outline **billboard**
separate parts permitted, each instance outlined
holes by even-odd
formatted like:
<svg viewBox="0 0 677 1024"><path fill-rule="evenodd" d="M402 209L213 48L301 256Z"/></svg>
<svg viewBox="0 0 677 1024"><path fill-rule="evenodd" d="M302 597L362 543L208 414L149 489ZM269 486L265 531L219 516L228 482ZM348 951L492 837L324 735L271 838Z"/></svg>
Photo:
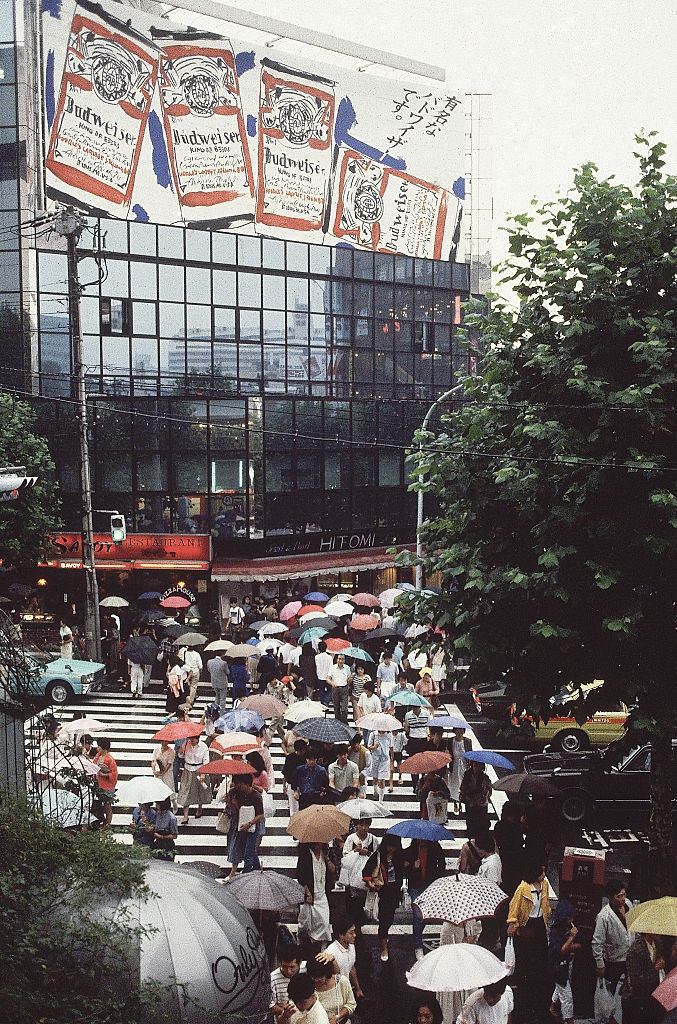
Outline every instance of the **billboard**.
<svg viewBox="0 0 677 1024"><path fill-rule="evenodd" d="M133 220L194 226L438 259L448 259L458 235L464 189L464 119L462 94L324 65L271 47L188 28L120 4L49 0L42 4L46 198L74 205L88 213Z"/></svg>

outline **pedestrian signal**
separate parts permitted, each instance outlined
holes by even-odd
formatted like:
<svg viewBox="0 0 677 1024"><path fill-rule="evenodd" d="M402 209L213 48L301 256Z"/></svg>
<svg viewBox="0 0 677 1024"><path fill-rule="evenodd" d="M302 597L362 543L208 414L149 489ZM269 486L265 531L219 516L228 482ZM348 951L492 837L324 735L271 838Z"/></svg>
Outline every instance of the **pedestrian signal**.
<svg viewBox="0 0 677 1024"><path fill-rule="evenodd" d="M117 543L123 543L126 538L126 521L124 515L116 514L110 517L112 542Z"/></svg>

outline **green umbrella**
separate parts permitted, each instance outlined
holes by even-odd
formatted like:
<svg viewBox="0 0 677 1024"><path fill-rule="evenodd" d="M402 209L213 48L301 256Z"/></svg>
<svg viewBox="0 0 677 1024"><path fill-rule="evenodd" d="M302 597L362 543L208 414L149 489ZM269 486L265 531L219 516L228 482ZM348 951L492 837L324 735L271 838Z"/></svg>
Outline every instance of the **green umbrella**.
<svg viewBox="0 0 677 1024"><path fill-rule="evenodd" d="M374 659L365 651L358 647L352 646L347 648L346 648L340 652L345 657L368 662L374 663Z"/></svg>

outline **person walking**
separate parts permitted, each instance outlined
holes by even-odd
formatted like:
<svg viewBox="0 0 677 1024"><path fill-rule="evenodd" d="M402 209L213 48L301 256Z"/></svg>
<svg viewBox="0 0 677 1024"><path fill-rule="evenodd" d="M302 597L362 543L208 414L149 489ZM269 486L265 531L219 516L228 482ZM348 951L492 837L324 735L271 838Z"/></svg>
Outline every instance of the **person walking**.
<svg viewBox="0 0 677 1024"><path fill-rule="evenodd" d="M231 823L228 842L228 858L231 864L230 879L237 873L240 863L244 860L244 873L261 868L258 856L258 837L257 828L265 819L262 795L252 785L253 777L249 775L235 776L227 798L227 805L230 813Z"/></svg>
<svg viewBox="0 0 677 1024"><path fill-rule="evenodd" d="M128 662L129 667L131 698L136 699L141 697L143 693L144 677L144 666L132 662Z"/></svg>
<svg viewBox="0 0 677 1024"><path fill-rule="evenodd" d="M421 670L420 677L415 685L415 692L428 700L433 708L439 707L439 683L434 680L433 668L426 667Z"/></svg>
<svg viewBox="0 0 677 1024"><path fill-rule="evenodd" d="M429 710L425 707L415 707L408 711L404 717L404 727L407 737L406 749L409 757L427 748L428 741L428 727L432 716Z"/></svg>
<svg viewBox="0 0 677 1024"><path fill-rule="evenodd" d="M313 747L308 747L305 754L305 764L299 766L295 769L291 779L291 783L300 811L316 803L324 803L329 783L329 779L327 769L317 763L317 752Z"/></svg>
<svg viewBox="0 0 677 1024"><path fill-rule="evenodd" d="M509 906L507 921L507 933L514 941L515 957L514 980L520 1021L541 1021L545 1019L550 1003L551 990L549 985L547 928L551 916L549 888L544 865L534 862L525 866L522 875L522 880L516 889Z"/></svg>
<svg viewBox="0 0 677 1024"><path fill-rule="evenodd" d="M69 625L61 618L59 631L60 641L60 657L65 660L72 660L73 656L73 633Z"/></svg>
<svg viewBox="0 0 677 1024"><path fill-rule="evenodd" d="M328 703L329 694L328 690L327 677L333 665L333 657L328 652L324 641L320 641L318 648L318 652L315 656L315 676L317 683L317 691L316 698L324 703Z"/></svg>
<svg viewBox="0 0 677 1024"><path fill-rule="evenodd" d="M345 657L341 654L337 654L335 662L331 666L326 676L326 683L331 688L335 719L348 725L349 689L349 682L352 674L350 668L345 663Z"/></svg>
<svg viewBox="0 0 677 1024"><path fill-rule="evenodd" d="M639 932L628 949L626 957L626 986L627 990L622 999L622 1012L623 1024L658 1024L664 1014L663 1007L650 997L660 982L660 972L665 969L665 960L660 951L662 936Z"/></svg>
<svg viewBox="0 0 677 1024"><path fill-rule="evenodd" d="M348 980L340 974L335 975L333 963L311 959L308 963L308 972L313 980L318 1001L325 1011L331 1024L347 1024L356 1009L356 999L350 984Z"/></svg>
<svg viewBox="0 0 677 1024"><path fill-rule="evenodd" d="M103 820L103 827L107 828L111 826L113 806L118 777L118 766L111 753L111 741L106 737L98 737L97 742L97 751L92 760L99 769L97 777L98 798L102 804Z"/></svg>
<svg viewBox="0 0 677 1024"><path fill-rule="evenodd" d="M359 787L359 770L356 764L348 759L348 745L340 745L335 748L337 757L336 761L330 764L328 769L329 785L336 803L341 801L343 790L347 787Z"/></svg>
<svg viewBox="0 0 677 1024"><path fill-rule="evenodd" d="M356 733L350 740L348 746L348 759L352 761L357 765L359 773L358 779L359 791L361 797L366 796L366 778L371 775L372 759L371 754L368 748L363 742L360 733Z"/></svg>
<svg viewBox="0 0 677 1024"><path fill-rule="evenodd" d="M212 687L215 694L215 701L223 712L227 706L227 697L230 674L227 657L225 653L219 655L217 654L207 662L207 670L209 674Z"/></svg>
<svg viewBox="0 0 677 1024"><path fill-rule="evenodd" d="M203 804L211 799L210 791L198 774L198 769L203 765L208 764L210 759L207 745L202 741L200 735L187 740L183 748L184 767L182 772L178 800L183 809L182 824L188 824L191 804L197 804L196 818L201 817Z"/></svg>
<svg viewBox="0 0 677 1024"><path fill-rule="evenodd" d="M169 795L165 800L156 803L156 811L154 841L152 854L155 859L174 861L176 841L178 834L178 825L177 818L170 808L170 799Z"/></svg>
<svg viewBox="0 0 677 1024"><path fill-rule="evenodd" d="M482 832L488 831L490 826L488 806L492 791L492 784L486 772L484 764L473 761L469 770L465 772L460 789L460 798L465 807L465 811L468 837L473 838Z"/></svg>
<svg viewBox="0 0 677 1024"><path fill-rule="evenodd" d="M563 1024L574 1024L574 1005L570 979L574 953L581 948L581 943L576 941L578 930L574 923L575 908L567 899L558 901L554 914L548 942L549 965L554 988L551 999L550 1014L554 1017L561 1016Z"/></svg>
<svg viewBox="0 0 677 1024"><path fill-rule="evenodd" d="M512 896L521 878L522 865L524 860L523 827L521 822L522 812L521 803L509 799L503 806L501 813L501 818L494 827L493 836L502 862L502 879L501 886L508 897Z"/></svg>
<svg viewBox="0 0 677 1024"><path fill-rule="evenodd" d="M371 773L374 783L375 795L380 803L384 801L386 780L389 784L389 792L393 793L393 741L392 732L372 732L369 748L371 755Z"/></svg>
<svg viewBox="0 0 677 1024"><path fill-rule="evenodd" d="M177 805L173 767L176 754L175 750L171 742L163 741L154 748L151 761L151 768L155 777L160 779L171 789L172 793L170 798L172 806L172 810L176 813Z"/></svg>
<svg viewBox="0 0 677 1024"><path fill-rule="evenodd" d="M363 685L363 689L357 702L357 711L355 717L356 723L361 718L369 714L378 713L381 711L381 703L380 698L376 695L374 682L369 678L364 681ZM371 734L369 730L363 730L364 745L368 746L370 742Z"/></svg>
<svg viewBox="0 0 677 1024"><path fill-rule="evenodd" d="M412 902L412 930L416 960L420 960L424 956L423 947L424 920L420 911L413 903L431 883L445 874L446 865L444 851L438 842L419 840L414 840L407 852L407 867L406 871L409 892Z"/></svg>
<svg viewBox="0 0 677 1024"><path fill-rule="evenodd" d="M338 915L334 923L334 939L317 959L338 968L339 976L349 982L356 999L362 998L364 994L361 987L356 968L356 941L357 931L355 921L348 915Z"/></svg>
<svg viewBox="0 0 677 1024"><path fill-rule="evenodd" d="M381 952L380 960L386 963L389 959L388 935L394 922L396 908L399 904L406 863L399 836L386 833L377 851L368 858L362 875L369 891L378 893L378 935Z"/></svg>
<svg viewBox="0 0 677 1024"><path fill-rule="evenodd" d="M319 687L317 675L316 656L312 643L308 642L303 644L299 658L299 669L304 682L308 698L312 700L317 693L319 698Z"/></svg>
<svg viewBox="0 0 677 1024"><path fill-rule="evenodd" d="M365 684L371 681L371 677L366 673L364 663L358 661L351 676L349 685L351 705L352 704L354 720L357 721L359 714L359 700L363 692Z"/></svg>
<svg viewBox="0 0 677 1024"><path fill-rule="evenodd" d="M230 637L236 637L244 622L246 613L236 599L230 605L228 613L227 626L227 632Z"/></svg>
<svg viewBox="0 0 677 1024"><path fill-rule="evenodd" d="M470 737L465 737L465 728L458 728L453 730L449 746L449 752L451 756L451 762L449 768L449 786L451 799L453 803L453 813L459 814L461 809L461 799L460 792L462 783L467 770L468 764L463 755L473 747Z"/></svg>
<svg viewBox="0 0 677 1024"><path fill-rule="evenodd" d="M332 887L336 869L330 858L327 843L302 843L299 847L296 870L296 879L304 888L304 901L299 910L299 929L313 945L319 943L323 949L332 939L328 891Z"/></svg>
<svg viewBox="0 0 677 1024"><path fill-rule="evenodd" d="M283 783L283 793L287 795L290 817L299 810L298 800L295 793L293 785L293 777L295 772L298 767L306 764L306 754L308 746L308 742L302 738L296 738L294 742L292 751L286 755L285 761L282 769Z"/></svg>
<svg viewBox="0 0 677 1024"><path fill-rule="evenodd" d="M250 681L250 676L244 658L237 658L233 660L230 669L231 691L233 705L237 701L242 699L248 695L248 689Z"/></svg>
<svg viewBox="0 0 677 1024"><path fill-rule="evenodd" d="M186 670L189 687L188 708L192 708L196 700L198 687L203 666L202 658L197 650L188 647L184 649L183 659Z"/></svg>
<svg viewBox="0 0 677 1024"><path fill-rule="evenodd" d="M352 868L350 874L350 880L347 884L346 899L348 913L355 921L357 929L357 938L361 939L361 928L365 921L364 907L367 893L366 885L363 880L363 870L368 858L377 850L378 840L370 831L371 819L359 819L355 824L355 831L350 833L345 840L342 853L343 862L353 854L357 854L357 865Z"/></svg>
<svg viewBox="0 0 677 1024"><path fill-rule="evenodd" d="M173 654L170 661L167 679L168 687L165 708L166 715L175 715L181 709L185 709L190 692L187 673L179 657Z"/></svg>
<svg viewBox="0 0 677 1024"><path fill-rule="evenodd" d="M400 670L389 651L385 651L376 671L376 678L380 696L384 706L386 706L388 699L396 688L396 683Z"/></svg>
<svg viewBox="0 0 677 1024"><path fill-rule="evenodd" d="M631 940L626 921L626 914L631 905L627 898L627 893L623 882L617 880L607 884L605 888L608 902L597 915L591 944L597 976L605 979L610 989L614 992L621 977L626 973L626 959Z"/></svg>

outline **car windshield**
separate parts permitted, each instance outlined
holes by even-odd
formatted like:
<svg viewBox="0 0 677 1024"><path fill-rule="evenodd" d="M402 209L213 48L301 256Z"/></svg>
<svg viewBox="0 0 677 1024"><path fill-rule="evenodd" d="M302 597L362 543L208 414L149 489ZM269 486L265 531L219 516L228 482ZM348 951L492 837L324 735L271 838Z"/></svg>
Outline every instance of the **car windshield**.
<svg viewBox="0 0 677 1024"><path fill-rule="evenodd" d="M27 652L31 659L38 663L39 665L43 666L58 660L58 655L50 653L41 649L35 649L31 648Z"/></svg>

